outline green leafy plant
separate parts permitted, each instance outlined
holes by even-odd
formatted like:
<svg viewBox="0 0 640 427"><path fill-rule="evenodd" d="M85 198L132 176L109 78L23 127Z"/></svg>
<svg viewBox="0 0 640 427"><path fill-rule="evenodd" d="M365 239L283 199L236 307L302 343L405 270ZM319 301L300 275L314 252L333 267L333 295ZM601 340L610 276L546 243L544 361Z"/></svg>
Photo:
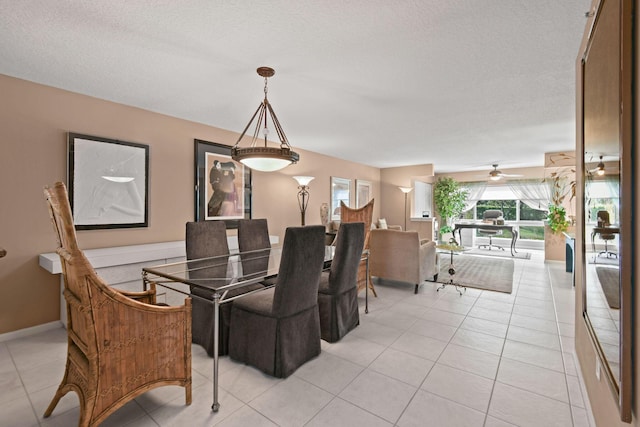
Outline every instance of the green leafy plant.
<svg viewBox="0 0 640 427"><path fill-rule="evenodd" d="M455 179L448 177L441 177L436 182L434 188L434 201L436 210L442 221L442 225L439 230L440 234L452 232L452 228L450 222L453 218L459 217L464 210L466 200L468 196L468 191L460 187L459 183Z"/></svg>
<svg viewBox="0 0 640 427"><path fill-rule="evenodd" d="M547 220L550 228L554 233L558 234L563 232L567 230L571 222L566 218L566 211L564 207L555 205L549 205L549 212Z"/></svg>
<svg viewBox="0 0 640 427"><path fill-rule="evenodd" d="M575 168L562 168L551 173L547 179L551 185L551 203L547 219L548 224L553 233L559 234L567 230L571 223L567 218L565 207L562 205L569 196L569 203L572 203L576 194Z"/></svg>

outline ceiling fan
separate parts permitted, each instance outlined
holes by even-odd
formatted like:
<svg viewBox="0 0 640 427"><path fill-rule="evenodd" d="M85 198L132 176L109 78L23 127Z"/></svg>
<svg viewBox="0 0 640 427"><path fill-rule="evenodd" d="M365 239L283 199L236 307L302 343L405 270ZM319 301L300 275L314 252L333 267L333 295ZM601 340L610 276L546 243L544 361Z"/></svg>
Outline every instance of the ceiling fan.
<svg viewBox="0 0 640 427"><path fill-rule="evenodd" d="M501 171L496 168L498 168L498 164L494 164L492 165L494 169L489 172L489 179L493 181L495 181L499 180L503 177L520 177L523 175L517 174L506 174Z"/></svg>
<svg viewBox="0 0 640 427"><path fill-rule="evenodd" d="M588 170L588 174L595 174L599 176L603 176L605 173L605 165L603 161L603 155L599 155L599 162L595 168Z"/></svg>

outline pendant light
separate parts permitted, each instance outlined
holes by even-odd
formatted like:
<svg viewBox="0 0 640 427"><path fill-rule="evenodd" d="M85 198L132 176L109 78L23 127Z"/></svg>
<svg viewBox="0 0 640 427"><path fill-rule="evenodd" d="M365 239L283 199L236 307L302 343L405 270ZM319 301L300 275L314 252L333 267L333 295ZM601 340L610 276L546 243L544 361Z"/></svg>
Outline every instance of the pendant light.
<svg viewBox="0 0 640 427"><path fill-rule="evenodd" d="M247 125L236 143L232 148L231 153L232 158L237 161L242 163L252 169L265 172L269 172L276 171L295 163L299 160L299 154L293 151L267 97L267 79L275 74L274 68L266 67L258 67L257 74L264 78L265 83L264 88L264 98ZM280 147L269 146L267 140L269 133L268 125L269 117L280 142ZM257 116L257 121L250 145L243 148L239 146L247 131ZM264 140L264 144L258 143L261 136Z"/></svg>

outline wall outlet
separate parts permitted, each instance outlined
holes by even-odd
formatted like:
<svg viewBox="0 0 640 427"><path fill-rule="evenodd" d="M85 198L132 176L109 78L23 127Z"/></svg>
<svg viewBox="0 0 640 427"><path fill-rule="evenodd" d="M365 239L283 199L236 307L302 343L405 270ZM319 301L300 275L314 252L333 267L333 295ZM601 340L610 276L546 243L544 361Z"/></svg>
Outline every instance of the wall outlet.
<svg viewBox="0 0 640 427"><path fill-rule="evenodd" d="M598 380L599 382L600 378L601 368L601 363L599 358L596 358L596 377Z"/></svg>

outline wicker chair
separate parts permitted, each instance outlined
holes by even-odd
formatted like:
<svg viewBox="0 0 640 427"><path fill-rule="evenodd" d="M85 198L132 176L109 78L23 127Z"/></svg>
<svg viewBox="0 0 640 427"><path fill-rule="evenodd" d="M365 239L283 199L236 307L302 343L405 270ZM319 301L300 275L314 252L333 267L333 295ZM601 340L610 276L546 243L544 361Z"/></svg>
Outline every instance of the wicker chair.
<svg viewBox="0 0 640 427"><path fill-rule="evenodd" d="M190 405L192 398L191 356L191 300L187 298L184 305L175 307L152 305L155 301L155 286L145 292L122 292L108 286L96 273L82 251L78 247L66 186L59 181L52 188L44 187L53 225L57 236L64 280L64 294L67 304L68 328L68 347L66 367L63 379L44 414L45 418L50 416L60 399L69 391L75 391L79 395L80 411L79 426L97 426L115 411L139 395L151 389L166 385L179 385L185 387L185 403Z"/></svg>
<svg viewBox="0 0 640 427"><path fill-rule="evenodd" d="M364 223L365 233L364 250L369 250L369 239L372 223L372 219L374 203L374 199L371 199L365 206L355 209L350 208L341 201L341 213L340 218L342 223L360 222ZM368 280L366 268L366 261L362 259L358 271L358 277L357 281L358 285L358 292L366 287L369 282L369 288L375 297L378 297L372 282Z"/></svg>

